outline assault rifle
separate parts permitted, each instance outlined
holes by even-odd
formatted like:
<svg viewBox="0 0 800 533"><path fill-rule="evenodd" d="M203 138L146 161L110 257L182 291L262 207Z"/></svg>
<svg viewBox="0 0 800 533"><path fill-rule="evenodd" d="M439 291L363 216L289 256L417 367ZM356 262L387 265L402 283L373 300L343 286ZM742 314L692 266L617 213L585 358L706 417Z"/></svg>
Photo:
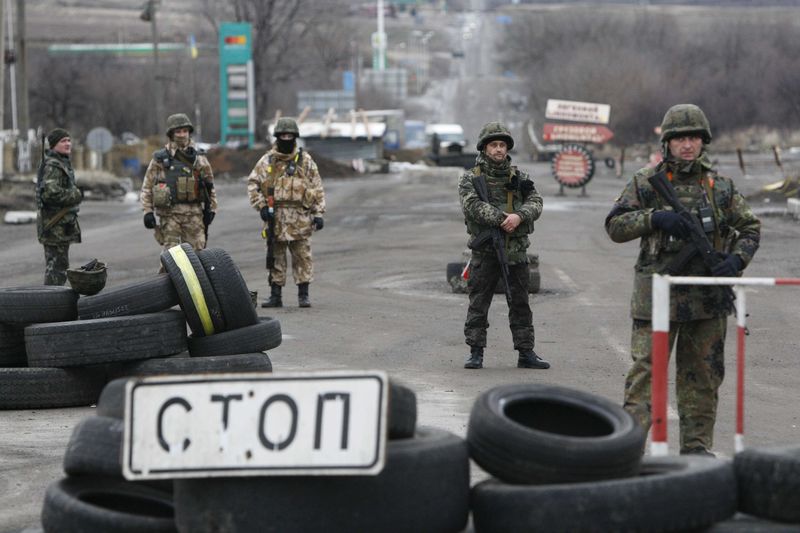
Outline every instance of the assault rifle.
<svg viewBox="0 0 800 533"><path fill-rule="evenodd" d="M666 268L666 273L672 275L680 274L688 263L698 253L710 274L715 266L724 260L720 253L715 250L704 230L702 223L695 214L685 208L681 203L676 192L665 171L661 171L648 178L648 182L667 204L672 207L675 213L683 218L689 231L689 243L678 253L676 257ZM725 307L728 311L733 311L735 295L731 286L723 286L723 299Z"/></svg>
<svg viewBox="0 0 800 533"><path fill-rule="evenodd" d="M275 246L275 231L276 227L274 205L274 187L268 187L267 192L267 204L269 215L267 222L267 243L266 264L266 268L271 271L274 268L275 262L274 250Z"/></svg>
<svg viewBox="0 0 800 533"><path fill-rule="evenodd" d="M490 239L495 250L498 261L501 267L501 272L504 283L505 293L508 305L511 305L511 292L509 282L510 273L508 260L505 247L505 236L499 227L494 227L480 233L471 239L467 246L471 249L481 249ZM489 199L488 188L484 176L480 175L474 177L473 184L479 199L489 204Z"/></svg>
<svg viewBox="0 0 800 533"><path fill-rule="evenodd" d="M211 213L211 193L213 189L213 183L210 182L204 179L200 176L198 176L203 190L203 214L204 230L206 241L208 241L208 232L209 224L205 223Z"/></svg>

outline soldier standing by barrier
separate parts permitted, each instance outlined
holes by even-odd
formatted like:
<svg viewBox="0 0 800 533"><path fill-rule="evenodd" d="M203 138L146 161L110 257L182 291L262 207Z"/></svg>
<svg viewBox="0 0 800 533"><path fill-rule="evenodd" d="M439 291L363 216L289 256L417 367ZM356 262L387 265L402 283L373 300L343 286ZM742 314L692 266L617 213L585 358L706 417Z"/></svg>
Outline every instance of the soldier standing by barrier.
<svg viewBox="0 0 800 533"><path fill-rule="evenodd" d="M527 261L528 235L534 231L534 221L541 216L543 201L528 175L512 165L508 152L515 144L510 131L500 122L489 122L479 133L477 166L463 174L459 181L459 195L472 250L469 268L468 290L470 303L464 329L467 344L472 348L464 367L468 369L482 369L488 322L488 313L498 280L503 277L509 309L509 321L514 347L519 353L517 367L522 368L547 369L551 366L534 352L535 338L528 293L529 274Z"/></svg>
<svg viewBox="0 0 800 533"><path fill-rule="evenodd" d="M257 163L248 178L248 192L250 205L257 210L268 228L267 251L267 267L269 271L270 297L262 303L262 307L282 307L282 287L286 284L287 274L286 249L291 253L293 278L298 287L298 302L300 307L310 307L309 285L313 278L313 267L311 245L311 233L323 229L324 223L322 216L325 210L325 198L321 179L316 164L309 154L297 146L296 140L299 136L299 129L294 119L280 118L273 131L276 141L271 148Z"/></svg>
<svg viewBox="0 0 800 533"><path fill-rule="evenodd" d="M46 264L44 285L64 285L66 281L66 271L69 267L69 244L81 242L81 232L78 220L79 205L82 200L82 194L76 184L74 173L70 160L71 148L70 134L65 129L55 128L48 134L47 138L50 149L46 151L37 176L36 199L38 208L37 227L38 241L44 245Z"/></svg>
<svg viewBox="0 0 800 533"><path fill-rule="evenodd" d="M730 179L719 175L712 169L706 149L712 138L708 120L700 108L691 104L679 104L667 110L661 125L661 138L664 160L655 169L643 168L635 174L617 199L605 222L606 230L613 241L623 243L640 237L640 251L636 265L631 311L633 321L631 351L633 362L625 382L624 407L648 430L651 423L651 405L652 273L694 276L736 276L750 263L760 244L760 223ZM677 375L676 383L680 428L681 454L711 455L719 389L724 376L724 350L727 316L731 311L730 291L727 287L681 286L671 287L669 341L670 351L676 342ZM690 226L690 215L683 216L672 209L659 191L665 182L670 184L682 206L697 218ZM711 261L703 261L691 236L691 228L695 227L694 240L699 235L716 250Z"/></svg>
<svg viewBox="0 0 800 533"><path fill-rule="evenodd" d="M155 240L166 250L185 241L196 250L205 249L207 242L208 226L213 222L217 208L217 198L213 183L213 174L211 166L203 153L197 150L191 136L194 128L186 114L174 114L168 117L166 134L169 140L164 148L154 153L146 172L141 189L141 202L144 212L144 224L147 229L154 229Z"/></svg>

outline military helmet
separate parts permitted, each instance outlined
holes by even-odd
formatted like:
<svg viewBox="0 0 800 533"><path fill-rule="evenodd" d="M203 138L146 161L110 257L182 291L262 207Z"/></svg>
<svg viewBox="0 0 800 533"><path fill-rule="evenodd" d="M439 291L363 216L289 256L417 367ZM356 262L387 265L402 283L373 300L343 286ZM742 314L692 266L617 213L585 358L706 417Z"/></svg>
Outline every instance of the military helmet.
<svg viewBox="0 0 800 533"><path fill-rule="evenodd" d="M107 278L107 273L106 264L95 259L89 263L77 269L67 269L66 275L72 289L82 295L88 296L96 294L104 288Z"/></svg>
<svg viewBox="0 0 800 533"><path fill-rule="evenodd" d="M274 128L273 134L276 138L281 134L286 133L290 133L295 135L295 137L299 137L299 129L297 124L295 120L290 118L279 118Z"/></svg>
<svg viewBox="0 0 800 533"><path fill-rule="evenodd" d="M710 144L712 137L709 122L704 113L699 107L693 104L680 104L672 106L665 114L661 126L661 142L667 142L672 138L691 133L699 133L705 144Z"/></svg>
<svg viewBox="0 0 800 533"><path fill-rule="evenodd" d="M479 139L477 145L477 149L480 153L488 143L493 140L501 140L505 141L509 150L513 149L514 143L513 138L509 129L500 122L489 122L483 126L479 134Z"/></svg>
<svg viewBox="0 0 800 533"><path fill-rule="evenodd" d="M182 113L179 113L168 116L166 123L167 130L166 132L167 136L171 138L172 132L176 129L185 127L190 129L189 130L191 134L194 130L194 128L189 118L186 114Z"/></svg>

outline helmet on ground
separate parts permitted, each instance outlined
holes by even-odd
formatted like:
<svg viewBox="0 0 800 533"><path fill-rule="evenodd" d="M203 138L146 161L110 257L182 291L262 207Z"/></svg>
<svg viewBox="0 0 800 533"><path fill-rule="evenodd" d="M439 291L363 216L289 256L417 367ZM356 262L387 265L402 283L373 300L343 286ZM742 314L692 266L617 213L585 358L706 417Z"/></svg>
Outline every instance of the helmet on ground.
<svg viewBox="0 0 800 533"><path fill-rule="evenodd" d="M477 145L477 149L480 153L485 148L486 144L494 140L501 140L505 141L509 150L513 149L514 143L513 138L509 129L500 122L489 122L482 127L479 134L479 139Z"/></svg>
<svg viewBox="0 0 800 533"><path fill-rule="evenodd" d="M281 134L288 133L292 133L295 137L299 137L299 129L297 124L295 120L290 118L279 118L274 128L273 134L276 138Z"/></svg>
<svg viewBox="0 0 800 533"><path fill-rule="evenodd" d="M96 294L104 288L107 278L107 273L106 264L95 259L85 265L77 269L67 269L66 275L72 289L82 295L88 296Z"/></svg>
<svg viewBox="0 0 800 533"><path fill-rule="evenodd" d="M709 144L712 138L709 121L702 110L697 106L693 104L679 104L673 106L667 110L662 121L661 128L661 142L667 142L672 138L692 133L696 133L700 135L705 144Z"/></svg>
<svg viewBox="0 0 800 533"><path fill-rule="evenodd" d="M194 128L189 118L186 114L182 113L179 113L171 115L167 118L166 125L167 130L166 132L167 136L171 138L172 132L176 129L185 127L189 129L191 134L194 130Z"/></svg>

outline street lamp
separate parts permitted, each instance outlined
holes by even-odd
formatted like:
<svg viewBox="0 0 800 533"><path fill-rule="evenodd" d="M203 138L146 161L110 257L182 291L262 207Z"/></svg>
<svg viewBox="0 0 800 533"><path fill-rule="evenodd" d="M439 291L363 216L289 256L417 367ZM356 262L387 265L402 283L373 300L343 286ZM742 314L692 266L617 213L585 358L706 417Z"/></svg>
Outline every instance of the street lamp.
<svg viewBox="0 0 800 533"><path fill-rule="evenodd" d="M153 64L152 89L154 94L155 116L155 131L159 131L162 118L162 92L160 84L160 76L158 46L158 34L156 22L156 8L161 4L160 0L149 0L143 5L143 9L140 15L140 19L151 24L153 55Z"/></svg>

